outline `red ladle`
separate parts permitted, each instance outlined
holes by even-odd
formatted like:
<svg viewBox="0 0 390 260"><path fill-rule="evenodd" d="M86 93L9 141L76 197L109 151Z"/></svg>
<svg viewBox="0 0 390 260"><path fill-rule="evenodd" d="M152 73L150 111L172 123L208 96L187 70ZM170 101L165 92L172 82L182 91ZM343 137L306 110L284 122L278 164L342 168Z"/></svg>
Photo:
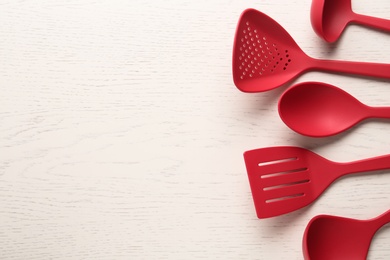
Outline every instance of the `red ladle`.
<svg viewBox="0 0 390 260"><path fill-rule="evenodd" d="M390 79L390 64L386 64L362 62L351 62L336 60L325 60L312 58L305 54L286 30L270 17L254 9L246 9L240 17L236 31L233 49L233 56L232 65L234 82L238 89L244 92L258 92L270 90L286 83L295 78L301 74L311 70L317 70L350 74L356 74L373 77L385 78Z"/></svg>
<svg viewBox="0 0 390 260"><path fill-rule="evenodd" d="M360 220L335 216L325 215L320 215L313 218L308 224L305 230L303 238L303 253L306 260L344 260L348 259L359 260L365 260L367 256L371 241L377 230L378 230L384 225L390 222L390 210L375 218L367 220Z"/></svg>
<svg viewBox="0 0 390 260"><path fill-rule="evenodd" d="M347 25L353 23L367 26L383 30L390 31L390 20L358 14L352 11L351 0L313 0L311 7L311 20L312 26L317 35L324 39L326 41L331 43L337 41Z"/></svg>
<svg viewBox="0 0 390 260"><path fill-rule="evenodd" d="M290 128L300 134L312 137L325 137L337 134L348 129L367 118L390 118L390 107L371 107L362 103L348 93L334 86L319 82L303 82L295 85L285 91L280 98L278 106L279 114L283 122Z"/></svg>

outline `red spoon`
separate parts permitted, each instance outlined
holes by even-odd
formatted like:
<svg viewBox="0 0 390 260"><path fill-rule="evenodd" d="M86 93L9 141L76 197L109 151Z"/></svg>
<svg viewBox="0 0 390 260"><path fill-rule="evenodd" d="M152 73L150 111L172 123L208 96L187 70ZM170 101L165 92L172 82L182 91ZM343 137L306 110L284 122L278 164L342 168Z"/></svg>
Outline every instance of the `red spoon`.
<svg viewBox="0 0 390 260"><path fill-rule="evenodd" d="M351 23L359 24L375 28L390 31L390 20L363 15L353 12L351 5L351 0L313 0L311 8L311 20L312 26L316 34L328 42L333 42L337 41L347 25Z"/></svg>
<svg viewBox="0 0 390 260"><path fill-rule="evenodd" d="M346 92L334 86L328 84L317 82L304 82L296 85L286 90L282 95L278 103L279 114L284 123L293 130L303 135L314 137L323 137L335 135L350 128L365 119L370 118L390 118L390 107L370 107L362 103Z"/></svg>
<svg viewBox="0 0 390 260"><path fill-rule="evenodd" d="M308 224L305 230L303 238L303 253L306 260L344 260L348 259L359 260L365 260L367 256L371 241L377 230L378 230L384 225L390 222L390 210L375 218L367 220L361 220L325 215L320 215L313 218Z"/></svg>
<svg viewBox="0 0 390 260"><path fill-rule="evenodd" d="M235 36L233 51L233 80L238 89L244 92L258 92L270 90L286 83L303 73L310 70L321 70L351 74L357 74L374 77L386 78L390 78L390 64L384 64L361 62L333 61L316 59L310 57L304 53L289 34L275 21L266 15L254 9L247 9L242 14L239 20Z"/></svg>

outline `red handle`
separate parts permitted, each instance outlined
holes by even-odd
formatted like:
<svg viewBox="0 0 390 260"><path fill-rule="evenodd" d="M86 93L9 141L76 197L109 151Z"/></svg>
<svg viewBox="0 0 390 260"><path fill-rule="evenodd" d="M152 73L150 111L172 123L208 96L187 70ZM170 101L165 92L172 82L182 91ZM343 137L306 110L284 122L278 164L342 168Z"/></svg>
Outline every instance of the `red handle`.
<svg viewBox="0 0 390 260"><path fill-rule="evenodd" d="M363 172L374 171L379 170L390 169L390 154L386 155L370 158L357 161L344 163L340 163L341 170L340 172L340 176L348 174Z"/></svg>
<svg viewBox="0 0 390 260"><path fill-rule="evenodd" d="M371 27L382 30L386 30L389 31L390 29L390 20L365 15L359 14L354 13L353 18L351 22Z"/></svg>
<svg viewBox="0 0 390 260"><path fill-rule="evenodd" d="M356 74L366 76L382 78L390 79L390 64L377 63L361 62L344 61L338 60L328 60L314 59L315 64L314 65L315 68L330 71L343 73L350 74Z"/></svg>
<svg viewBox="0 0 390 260"><path fill-rule="evenodd" d="M371 222L375 230L375 231L382 227L384 225L390 222L390 210L387 211L379 216L371 220Z"/></svg>
<svg viewBox="0 0 390 260"><path fill-rule="evenodd" d="M378 118L382 118L389 119L390 117L390 107L369 107L368 109L369 115L370 113L369 117Z"/></svg>

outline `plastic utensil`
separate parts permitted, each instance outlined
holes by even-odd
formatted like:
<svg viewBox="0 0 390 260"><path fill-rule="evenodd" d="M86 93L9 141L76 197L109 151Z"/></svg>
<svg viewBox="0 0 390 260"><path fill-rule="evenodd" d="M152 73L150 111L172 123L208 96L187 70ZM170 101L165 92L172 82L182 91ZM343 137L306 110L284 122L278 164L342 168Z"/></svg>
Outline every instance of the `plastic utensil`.
<svg viewBox="0 0 390 260"><path fill-rule="evenodd" d="M275 21L266 15L254 9L247 9L241 14L236 31L233 49L233 58L232 62L233 80L238 89L244 92L260 92L270 90L286 83L303 73L310 70L320 70L352 74L358 74L366 76L385 78L390 78L390 64L386 64L362 62L335 61L316 59L312 58L305 54L290 35Z"/></svg>
<svg viewBox="0 0 390 260"><path fill-rule="evenodd" d="M308 224L305 230L303 238L303 253L306 260L343 260L347 259L362 260L366 260L371 241L377 230L378 230L384 225L390 222L390 210L375 218L367 220L362 220L326 215L320 215L313 218Z"/></svg>
<svg viewBox="0 0 390 260"><path fill-rule="evenodd" d="M347 25L351 23L359 24L383 30L390 30L390 20L358 14L352 11L351 0L313 0L311 7L311 20L312 26L317 35L324 39L326 41L331 43L337 41Z"/></svg>
<svg viewBox="0 0 390 260"><path fill-rule="evenodd" d="M303 135L314 137L324 137L334 135L348 129L367 118L390 118L390 107L371 107L364 104L359 101L351 95L343 90L332 85L319 82L303 82L295 85L285 91L280 98L278 106L279 114L284 123L293 130Z"/></svg>
<svg viewBox="0 0 390 260"><path fill-rule="evenodd" d="M266 218L288 213L306 206L312 202L334 181L338 178L347 174L386 169L390 169L390 155L381 156L352 162L334 162L326 159L306 149L292 146L281 146L279 147L269 147L252 150L244 152L244 157L253 198L258 218Z"/></svg>

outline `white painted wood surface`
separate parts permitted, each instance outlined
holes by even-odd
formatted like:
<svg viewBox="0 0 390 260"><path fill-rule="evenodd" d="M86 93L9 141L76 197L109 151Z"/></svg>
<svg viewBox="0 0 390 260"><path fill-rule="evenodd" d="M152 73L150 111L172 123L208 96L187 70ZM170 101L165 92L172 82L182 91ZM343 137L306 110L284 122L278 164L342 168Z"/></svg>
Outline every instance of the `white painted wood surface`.
<svg viewBox="0 0 390 260"><path fill-rule="evenodd" d="M0 259L302 259L301 240L306 223L317 214L331 214L364 219L376 216L390 208L390 171L343 178L333 185L312 206L283 216L262 220L256 219L242 154L245 150L276 145L295 145L309 148L331 160L348 161L390 153L390 124L384 120L370 120L339 136L322 139L307 138L294 133L281 122L276 109L278 98L284 89L255 94L242 93L235 88L231 74L231 54L235 27L241 12L249 6L265 12L286 28L305 52L313 57L390 63L390 34L350 25L337 45L328 46L314 34L309 21L310 0L238 1L209 0L205 1L74 0L70 1L0 1ZM323 81L341 87L369 105L382 106L390 105L390 81L311 72L299 77L294 83L309 80ZM390 19L390 2L386 0L353 0L354 8L357 12ZM390 228L383 228L374 239L369 259L390 259Z"/></svg>

